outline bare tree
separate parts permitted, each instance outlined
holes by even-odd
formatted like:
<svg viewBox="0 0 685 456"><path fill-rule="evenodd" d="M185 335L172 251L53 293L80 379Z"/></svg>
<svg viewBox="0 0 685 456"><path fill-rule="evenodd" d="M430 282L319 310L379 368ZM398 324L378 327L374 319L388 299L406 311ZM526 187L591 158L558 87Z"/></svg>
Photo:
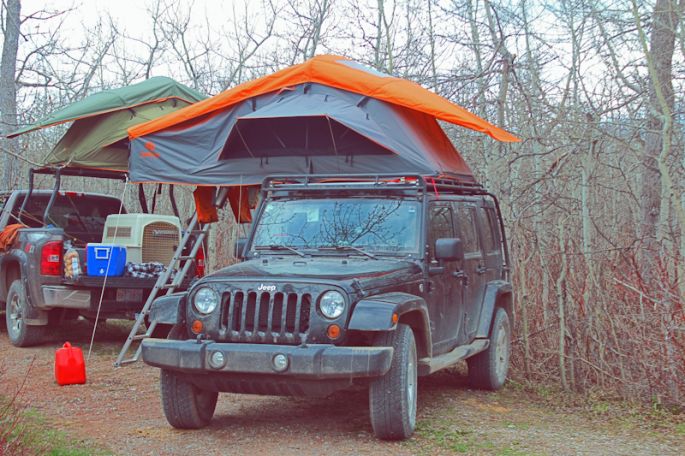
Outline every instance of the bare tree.
<svg viewBox="0 0 685 456"><path fill-rule="evenodd" d="M673 129L674 92L672 80L672 62L674 51L677 22L681 13L675 0L657 0L652 17L653 25L648 49L645 34L640 26L640 38L644 51L651 83L649 89L649 111L645 135L645 148L642 162L643 166L640 199L640 236L644 245L642 271L643 279L650 284L654 278L660 251L659 244L663 239L663 222L661 216L670 199L670 195L664 193L664 180L668 179L669 172L665 169L665 161L670 154ZM642 22L636 3L633 1L633 11L638 25Z"/></svg>
<svg viewBox="0 0 685 456"><path fill-rule="evenodd" d="M6 5L3 1L3 10L4 14L3 27L4 36L2 56L0 64L0 136L1 134L0 144L4 150L10 153L3 153L3 189L8 190L14 187L16 159L19 151L18 140L14 139L5 139L5 135L15 129L17 125L17 90L15 81L17 57L21 23L20 16L21 7L20 0L8 0Z"/></svg>

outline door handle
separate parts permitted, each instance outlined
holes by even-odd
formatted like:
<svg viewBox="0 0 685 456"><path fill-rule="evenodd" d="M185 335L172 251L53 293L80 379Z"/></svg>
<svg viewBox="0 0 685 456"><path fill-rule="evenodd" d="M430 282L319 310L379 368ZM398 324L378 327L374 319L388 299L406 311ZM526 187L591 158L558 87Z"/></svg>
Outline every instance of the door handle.
<svg viewBox="0 0 685 456"><path fill-rule="evenodd" d="M485 274L483 273L487 272L488 268L484 266L479 265L476 269L476 272L479 274Z"/></svg>

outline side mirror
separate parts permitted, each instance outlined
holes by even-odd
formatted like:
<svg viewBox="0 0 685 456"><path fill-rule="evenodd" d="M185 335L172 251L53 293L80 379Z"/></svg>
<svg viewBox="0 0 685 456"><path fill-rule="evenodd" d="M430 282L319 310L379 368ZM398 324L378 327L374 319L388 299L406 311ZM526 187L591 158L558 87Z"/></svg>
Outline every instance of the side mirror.
<svg viewBox="0 0 685 456"><path fill-rule="evenodd" d="M435 241L435 257L439 260L451 261L464 260L464 251L461 239L457 238L442 238Z"/></svg>
<svg viewBox="0 0 685 456"><path fill-rule="evenodd" d="M244 251L247 243L247 239L245 238L240 238L236 241L235 248L235 257L241 260L243 260L245 257Z"/></svg>

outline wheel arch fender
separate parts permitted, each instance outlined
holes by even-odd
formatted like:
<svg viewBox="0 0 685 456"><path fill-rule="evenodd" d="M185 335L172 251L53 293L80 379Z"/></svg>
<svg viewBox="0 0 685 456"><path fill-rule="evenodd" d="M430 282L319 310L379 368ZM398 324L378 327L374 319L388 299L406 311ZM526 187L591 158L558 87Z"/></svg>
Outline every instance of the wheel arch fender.
<svg viewBox="0 0 685 456"><path fill-rule="evenodd" d="M11 285L13 281L25 276L26 271L24 265L26 265L27 259L24 252L15 250L3 256L0 260L0 301L5 301Z"/></svg>
<svg viewBox="0 0 685 456"><path fill-rule="evenodd" d="M493 319L497 307L501 307L505 309L513 326L513 289L511 283L503 280L496 280L488 283L484 294L479 320L478 328L476 334L476 338L489 338Z"/></svg>
<svg viewBox="0 0 685 456"><path fill-rule="evenodd" d="M159 297L154 300L150 308L150 321L155 321L159 324L167 324L174 325L182 322L184 318L187 292L179 292Z"/></svg>
<svg viewBox="0 0 685 456"><path fill-rule="evenodd" d="M411 327L415 336L419 358L431 356L432 342L427 304L424 299L407 293L393 292L378 295L360 300L354 307L348 326L348 330L365 331L393 331L399 322ZM393 315L397 315L395 322Z"/></svg>

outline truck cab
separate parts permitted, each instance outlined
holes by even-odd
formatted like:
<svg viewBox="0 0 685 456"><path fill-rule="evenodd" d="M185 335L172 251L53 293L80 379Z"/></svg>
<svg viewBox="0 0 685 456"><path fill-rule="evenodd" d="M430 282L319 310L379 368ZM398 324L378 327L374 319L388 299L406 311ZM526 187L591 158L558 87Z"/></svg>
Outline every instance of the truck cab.
<svg viewBox="0 0 685 456"><path fill-rule="evenodd" d="M141 352L146 363L161 368L161 394L165 414L171 425L180 428L200 428L211 421L219 392L283 395L325 395L355 385L368 386L371 421L375 434L381 439L404 439L412 435L416 425L417 379L467 359L471 384L490 390L503 386L508 372L512 322L512 291L505 235L497 199L479 186L448 179L426 178L419 176L280 176L265 179L261 192L262 200L247 241L241 245L243 261L202 278L188 292L162 297L153 303L151 317L162 323L175 325L168 339L144 339Z"/></svg>

